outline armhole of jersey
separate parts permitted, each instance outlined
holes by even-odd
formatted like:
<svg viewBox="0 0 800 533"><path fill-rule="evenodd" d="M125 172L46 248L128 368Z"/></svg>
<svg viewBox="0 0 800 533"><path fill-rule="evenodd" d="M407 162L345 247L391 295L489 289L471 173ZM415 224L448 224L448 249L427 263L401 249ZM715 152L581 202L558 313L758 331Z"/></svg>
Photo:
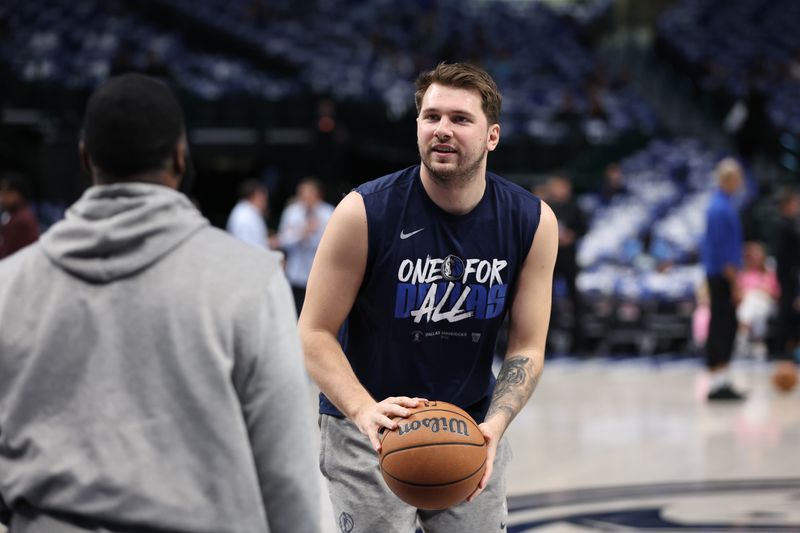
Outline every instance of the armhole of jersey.
<svg viewBox="0 0 800 533"><path fill-rule="evenodd" d="M535 226L530 233L530 239L526 233L524 238L527 242L522 242L521 248L525 250L519 257L518 272L513 282L509 287L508 294L509 301L513 302L516 297L519 281L519 276L530 253L538 230L541 222L542 206L541 198L535 197L536 207L535 211L528 220L532 226L535 222ZM504 310L503 321L508 320L511 309L511 305Z"/></svg>
<svg viewBox="0 0 800 533"><path fill-rule="evenodd" d="M365 194L359 191L356 192L361 195L364 206L367 226L367 242L368 248L366 262L361 285L359 292L369 283L377 249L377 242L375 242L376 237L373 225L371 222L370 211L367 205L367 199Z"/></svg>
<svg viewBox="0 0 800 533"><path fill-rule="evenodd" d="M535 198L536 204L536 211L535 218L531 217L530 223L535 225L531 234L530 240L527 247L523 258L520 266L521 268L529 255L531 250L537 233L541 223L542 209L542 200L537 197Z"/></svg>

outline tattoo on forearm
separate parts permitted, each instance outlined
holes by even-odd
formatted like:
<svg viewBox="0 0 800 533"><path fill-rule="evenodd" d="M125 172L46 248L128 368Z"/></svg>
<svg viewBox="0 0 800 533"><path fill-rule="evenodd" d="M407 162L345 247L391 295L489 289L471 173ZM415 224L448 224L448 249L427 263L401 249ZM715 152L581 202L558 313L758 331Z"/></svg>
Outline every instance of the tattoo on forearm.
<svg viewBox="0 0 800 533"><path fill-rule="evenodd" d="M529 375L529 367L530 357L519 355L510 357L504 362L499 373L487 418L499 413L504 414L509 424L526 402L538 382L538 373L534 371L532 375Z"/></svg>

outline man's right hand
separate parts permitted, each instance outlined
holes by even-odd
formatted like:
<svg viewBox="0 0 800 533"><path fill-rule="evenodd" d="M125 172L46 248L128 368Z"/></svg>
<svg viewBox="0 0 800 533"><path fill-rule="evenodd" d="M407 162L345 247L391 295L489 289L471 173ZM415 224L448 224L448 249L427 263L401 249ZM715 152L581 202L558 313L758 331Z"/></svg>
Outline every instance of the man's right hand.
<svg viewBox="0 0 800 533"><path fill-rule="evenodd" d="M361 432L369 438L374 449L379 453L381 449L381 444L379 438L379 431L383 428L394 430L398 424L392 419L396 417L407 418L411 413L410 408L416 408L427 399L401 396L387 398L380 402L373 402L360 407L353 417L353 421Z"/></svg>

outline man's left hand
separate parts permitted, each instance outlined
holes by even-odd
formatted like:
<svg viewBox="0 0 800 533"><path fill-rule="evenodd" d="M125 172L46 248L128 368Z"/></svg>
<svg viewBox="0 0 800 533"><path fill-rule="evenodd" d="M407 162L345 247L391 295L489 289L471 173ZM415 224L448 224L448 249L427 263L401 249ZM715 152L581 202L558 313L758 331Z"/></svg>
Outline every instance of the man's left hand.
<svg viewBox="0 0 800 533"><path fill-rule="evenodd" d="M490 421L486 421L478 426L484 436L487 447L487 451L486 468L484 474L481 479L476 490L467 498L467 502L472 502L486 487L491 477L498 444L504 432L495 427Z"/></svg>

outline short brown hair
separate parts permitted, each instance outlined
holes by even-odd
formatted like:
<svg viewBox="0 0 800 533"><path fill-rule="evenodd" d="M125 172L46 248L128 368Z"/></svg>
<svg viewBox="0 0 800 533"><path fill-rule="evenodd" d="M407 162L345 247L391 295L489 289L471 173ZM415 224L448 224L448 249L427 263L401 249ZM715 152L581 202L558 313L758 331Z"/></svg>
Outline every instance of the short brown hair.
<svg viewBox="0 0 800 533"><path fill-rule="evenodd" d="M446 86L477 91L481 96L483 110L490 125L498 123L501 109L502 97L494 81L486 71L473 65L465 63L454 63L450 64L442 62L438 64L435 69L420 74L415 83L416 88L415 97L417 112L420 112L423 98L428 88L434 83Z"/></svg>

